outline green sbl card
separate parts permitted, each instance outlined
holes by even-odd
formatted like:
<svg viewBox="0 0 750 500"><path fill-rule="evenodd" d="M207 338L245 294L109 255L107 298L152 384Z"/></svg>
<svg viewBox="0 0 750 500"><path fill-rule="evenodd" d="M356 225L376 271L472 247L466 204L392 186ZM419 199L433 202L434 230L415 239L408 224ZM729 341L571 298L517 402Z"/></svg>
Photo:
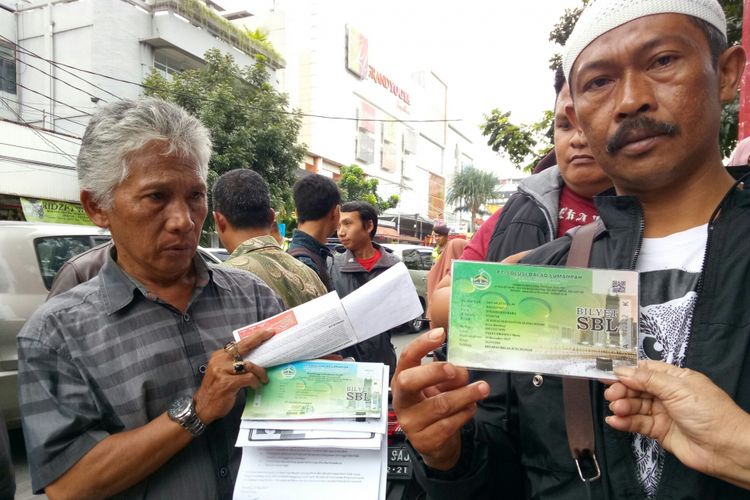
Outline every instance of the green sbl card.
<svg viewBox="0 0 750 500"><path fill-rule="evenodd" d="M384 365L379 363L364 363L319 360L315 361L304 361L281 365L266 370L270 381L257 391L249 389L242 419L304 419L360 417L381 417L383 390L382 383Z"/></svg>
<svg viewBox="0 0 750 500"><path fill-rule="evenodd" d="M634 366L637 362L638 315L638 272L632 271L513 265L483 262L454 261L452 267L452 284L448 349L448 359L451 363L471 368L553 374L567 376L614 379L613 367L622 364Z"/></svg>

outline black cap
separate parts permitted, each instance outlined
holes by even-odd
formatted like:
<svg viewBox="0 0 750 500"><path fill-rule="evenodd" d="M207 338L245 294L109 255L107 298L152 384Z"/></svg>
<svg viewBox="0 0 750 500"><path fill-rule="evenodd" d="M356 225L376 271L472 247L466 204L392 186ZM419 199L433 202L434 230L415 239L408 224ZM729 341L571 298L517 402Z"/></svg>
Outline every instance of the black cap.
<svg viewBox="0 0 750 500"><path fill-rule="evenodd" d="M433 228L434 233L438 235L444 236L449 234L450 231L447 225L438 225Z"/></svg>

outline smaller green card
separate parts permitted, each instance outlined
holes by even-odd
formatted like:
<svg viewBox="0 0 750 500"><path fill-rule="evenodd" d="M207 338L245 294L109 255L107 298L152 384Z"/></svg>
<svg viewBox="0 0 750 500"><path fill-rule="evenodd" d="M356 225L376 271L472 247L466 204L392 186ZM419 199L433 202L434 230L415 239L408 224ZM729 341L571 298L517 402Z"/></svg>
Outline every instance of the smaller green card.
<svg viewBox="0 0 750 500"><path fill-rule="evenodd" d="M384 389L382 385L384 365L379 363L361 363L337 361L316 360L298 362L276 366L267 370L269 382L256 391L249 389L242 418L267 420L335 418L380 417L382 409L381 405Z"/></svg>
<svg viewBox="0 0 750 500"><path fill-rule="evenodd" d="M480 369L541 373L580 377L614 379L613 367L621 364L632 365L637 364L638 312L638 273L634 271L512 265L483 262L453 261L448 354L448 360L457 365Z"/></svg>

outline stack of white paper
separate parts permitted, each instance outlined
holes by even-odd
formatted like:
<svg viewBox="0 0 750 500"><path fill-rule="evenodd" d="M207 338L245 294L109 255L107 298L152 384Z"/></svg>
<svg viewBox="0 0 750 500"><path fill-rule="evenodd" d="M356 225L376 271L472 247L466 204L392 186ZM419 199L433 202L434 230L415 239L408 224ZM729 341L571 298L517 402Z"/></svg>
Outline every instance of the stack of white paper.
<svg viewBox="0 0 750 500"><path fill-rule="evenodd" d="M238 499L282 499L328 500L332 498L385 499L387 452L386 426L387 422L388 367L378 363L311 362L295 363L333 353L401 325L423 313L422 307L408 271L400 262L342 300L333 292L258 323L234 330L233 334L236 341L259 330L272 329L276 334L244 358L268 369L270 381L259 393L249 394L236 446L243 447L243 456L234 495ZM331 373L316 378L316 382L290 383L301 379L297 372L311 366L329 369ZM366 387L342 385L341 380L352 380L351 368L377 371L368 375ZM364 393L380 396L358 399Z"/></svg>
<svg viewBox="0 0 750 500"><path fill-rule="evenodd" d="M282 499L329 500L333 498L356 498L360 500L378 500L385 499L387 451L386 425L387 419L388 367L379 363L350 363L335 361L310 361L281 366L268 371L270 382L259 391L249 393L236 445L243 448L242 460L234 493L234 499ZM333 418L318 418L322 415L340 415Z"/></svg>
<svg viewBox="0 0 750 500"><path fill-rule="evenodd" d="M301 360L319 358L363 341L407 322L424 313L407 268L400 262L347 296L342 300L333 292L257 323L240 328L233 332L234 340L239 340L259 330L273 329L276 335L251 352L245 359L263 367L269 367Z"/></svg>

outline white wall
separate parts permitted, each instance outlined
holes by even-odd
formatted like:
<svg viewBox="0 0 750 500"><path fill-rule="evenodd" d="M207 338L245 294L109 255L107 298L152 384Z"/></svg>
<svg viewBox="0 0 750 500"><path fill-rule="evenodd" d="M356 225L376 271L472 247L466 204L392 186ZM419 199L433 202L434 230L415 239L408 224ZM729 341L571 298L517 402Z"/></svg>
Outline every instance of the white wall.
<svg viewBox="0 0 750 500"><path fill-rule="evenodd" d="M446 87L431 71L419 71L419 60L407 57L388 43L390 35L387 28L363 17L361 9L344 0L274 0L273 9L237 23L266 30L273 45L285 58L288 66L280 72L281 89L289 93L291 106L301 109L303 113L354 118L362 101L375 108L374 119L446 119ZM446 124L396 124L396 150L395 167L392 172L382 168L383 124L375 122L374 162L366 164L356 158L357 121L303 117L302 140L311 156L323 157L323 168L337 169L333 165L360 164L367 174L379 180L379 195L384 198L401 191L402 199L398 209L404 213L418 213L426 217L428 211L429 171L441 176L446 174L446 159L452 155L446 152ZM367 37L369 45L369 64L409 93L411 104L407 106L388 90L369 78L363 80L346 69L347 52L346 35L347 24ZM416 130L418 146L415 156L402 154L402 136L408 127ZM402 163L406 189L400 190Z"/></svg>
<svg viewBox="0 0 750 500"><path fill-rule="evenodd" d="M216 48L231 54L239 65L253 64L253 59L207 32L168 13L153 16L121 0L77 0L73 2L54 4L50 10L46 7L18 13L19 32L18 43L26 49L48 59L130 82L141 83L151 70L155 47L170 46L197 61L201 60L206 50ZM23 55L22 60L53 75L56 80L26 65L22 65L21 80L24 86L77 108L77 110L52 101L30 91L22 90L25 103L59 116L55 124L60 131L81 136L89 117L81 112L93 113L97 106L91 96L60 81L64 80L109 103L119 98L136 98L144 93L140 86L67 68L67 71L50 65L32 56ZM23 116L26 121L42 124L43 113L24 107ZM50 119L48 114L44 123L50 127Z"/></svg>
<svg viewBox="0 0 750 500"><path fill-rule="evenodd" d="M70 138L43 131L35 131L27 127L0 121L0 136L4 144L0 146L0 193L73 202L79 201L79 192L74 160L78 154L79 142Z"/></svg>

